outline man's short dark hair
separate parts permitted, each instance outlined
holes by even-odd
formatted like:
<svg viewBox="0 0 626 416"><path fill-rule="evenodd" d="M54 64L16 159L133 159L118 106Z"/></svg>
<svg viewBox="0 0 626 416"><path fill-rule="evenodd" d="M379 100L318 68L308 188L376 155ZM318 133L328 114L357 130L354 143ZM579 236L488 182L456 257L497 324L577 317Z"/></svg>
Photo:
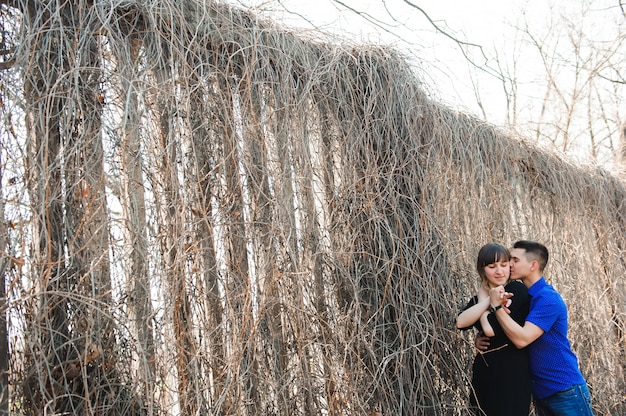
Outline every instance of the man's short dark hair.
<svg viewBox="0 0 626 416"><path fill-rule="evenodd" d="M549 255L547 247L540 243L533 241L525 240L521 240L514 243L513 248L516 249L522 249L535 260L537 261L541 272L543 271L548 263Z"/></svg>

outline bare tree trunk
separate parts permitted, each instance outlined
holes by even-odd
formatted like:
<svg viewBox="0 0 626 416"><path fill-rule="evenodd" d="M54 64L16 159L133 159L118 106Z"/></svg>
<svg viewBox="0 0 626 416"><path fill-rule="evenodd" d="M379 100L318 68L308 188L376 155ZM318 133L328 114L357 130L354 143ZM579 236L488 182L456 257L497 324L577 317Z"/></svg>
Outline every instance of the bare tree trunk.
<svg viewBox="0 0 626 416"><path fill-rule="evenodd" d="M212 164L215 160L217 149L216 141L218 126L214 126L212 131L209 127L215 124L211 117L213 109L203 101L208 98L202 96L200 88L191 93L190 106L191 113L190 118L191 122L194 170L196 176L189 178L193 183L197 183L196 194L193 202L194 206L192 211L198 219L194 228L195 236L192 250L199 274L203 275L203 280L205 297L203 302L208 319L208 327L204 328L206 341L210 352L209 357L209 368L213 381L213 398L218 398L225 394L226 378L223 371L226 363L224 323L216 252L214 240L215 236L212 209L212 199L216 190L215 177Z"/></svg>
<svg viewBox="0 0 626 416"><path fill-rule="evenodd" d="M280 279L280 267L277 263L277 250L273 240L272 229L276 226L275 209L273 198L274 191L271 189L268 175L271 169L268 162L267 143L269 139L264 132L265 121L262 93L259 89L261 81L252 79L240 84L239 94L242 98L241 113L242 120L246 120L243 127L243 152L245 156L249 192L251 197L250 204L251 239L254 245L253 249L256 275L254 286L249 289L257 291L258 322L260 341L258 353L261 357L260 362L268 366L265 371L271 375L272 383L265 383L262 390L265 407L261 411L285 415L291 415L293 405L290 391L287 387L290 383L287 367L287 354L282 319L283 315L282 307L284 303L278 283ZM273 384L279 389L275 392L266 390Z"/></svg>
<svg viewBox="0 0 626 416"><path fill-rule="evenodd" d="M32 30L41 36L39 47L32 47L34 65L25 74L25 93L28 104L28 133L31 140L29 166L33 212L37 213L35 225L36 253L35 264L40 265L34 280L41 293L29 331L38 342L29 343L31 357L35 357L25 385L25 409L31 414L54 413L90 414L97 410L101 414L117 414L120 410L115 404L126 410L129 403L118 400L123 387L117 372L117 353L113 317L109 260L108 222L105 189L104 156L101 127L101 84L100 51L90 7L85 4L67 3L60 8L34 11L48 15L48 19L31 17ZM65 89L71 86L75 94L67 94ZM63 76L66 82L56 82ZM42 21L45 26L34 26Z"/></svg>
<svg viewBox="0 0 626 416"><path fill-rule="evenodd" d="M23 384L24 412L29 415L72 412L75 408L74 397L65 393L73 390L76 371L72 368L65 369L64 364L72 354L70 331L68 325L68 283L64 247L65 243L64 226L64 201L61 147L61 116L67 97L57 92L57 79L65 72L67 63L64 54L69 49L66 38L61 37L65 32L62 15L66 12L62 9L43 10L29 9L33 14L24 19L31 31L38 34L30 48L32 66L24 72L24 86L27 109L28 155L28 184L33 215L34 261L33 279L38 296L32 308L34 312L27 322L26 337L37 342L28 343L27 357L32 357L26 365L25 380Z"/></svg>
<svg viewBox="0 0 626 416"><path fill-rule="evenodd" d="M137 59L141 46L139 38L131 37L131 41L121 40L113 52L126 51L118 55L117 60L124 70L121 71L125 76L120 78L122 99L127 104L121 128L123 133L121 154L123 171L122 184L122 208L126 226L129 267L127 277L128 292L130 299L130 311L133 331L138 344L138 358L137 362L139 374L138 382L149 405L155 392L156 374L155 362L156 358L153 328L153 312L149 271L145 190L141 149L141 133L140 105L137 94L138 88L136 77L138 77Z"/></svg>
<svg viewBox="0 0 626 416"><path fill-rule="evenodd" d="M64 253L62 166L60 160L61 135L60 134L60 117L65 101L61 94L55 94L55 82L60 73L63 72L65 63L60 51L62 46L52 46L50 39L39 39L30 49L34 66L24 74L25 95L27 101L27 125L29 143L28 178L34 220L34 264L38 265L32 280L38 285L39 296L34 306L35 313L28 323L27 336L38 341L29 345L33 349L29 353L33 359L28 370L24 384L24 409L27 414L62 413L72 409L71 400L67 395L60 395L59 388L65 388L68 382L61 367L69 352L68 343L71 342L67 318L67 280ZM59 15L45 19L29 16L29 23L34 33L54 33L52 26L56 26ZM59 38L55 38L55 45L63 45Z"/></svg>
<svg viewBox="0 0 626 416"><path fill-rule="evenodd" d="M317 210L316 198L322 199L321 189L328 190L328 178L320 174L323 170L326 155L320 150L324 148L321 144L320 114L316 112L316 106L309 102L310 109L304 111L303 132L297 135L302 140L294 140L296 153L301 155L300 162L296 164L295 169L299 174L300 179L299 194L301 196L303 239L309 242L305 248L307 252L302 256L308 259L313 278L315 314L320 317L316 331L317 339L322 351L318 359L322 362L326 399L329 404L329 415L340 415L344 413L344 400L335 382L336 378L333 371L333 330L329 326L329 309L327 295L325 289L328 285L325 276L325 256L327 252L322 241L320 222L324 222L324 213ZM311 143L315 143L315 147L320 153L311 153ZM325 201L318 201L319 205L323 205Z"/></svg>
<svg viewBox="0 0 626 416"><path fill-rule="evenodd" d="M159 49L163 56L153 71L156 82L160 89L155 98L154 112L157 123L157 154L159 166L155 168L159 186L155 193L158 209L158 218L163 267L170 290L169 297L173 303L170 310L175 343L174 350L178 383L178 392L182 414L196 414L197 410L196 390L194 384L199 378L194 360L197 354L197 348L192 330L192 321L190 303L187 292L187 282L185 266L185 239L184 208L178 174L180 158L177 132L172 126L177 116L176 112L177 104L172 83L174 73L169 41L156 35L155 42L151 47Z"/></svg>
<svg viewBox="0 0 626 416"><path fill-rule="evenodd" d="M303 259L301 246L298 241L300 231L298 214L295 208L297 194L296 185L296 170L300 167L293 162L295 157L290 138L297 135L293 128L288 117L287 102L280 101L275 103L272 126L276 142L277 171L275 179L276 217L283 230L283 238L287 241L283 242L287 266L281 267L294 276L291 287L293 292L288 295L291 306L297 310L306 310L304 303L305 292L307 286L301 282L299 273ZM286 320L292 321L290 330L295 334L297 341L293 353L299 365L297 383L303 387L301 392L293 393L292 408L298 406L298 410L306 412L315 408L315 392L310 364L311 360L308 342L302 342L302 338L310 339L312 330L307 323L302 321L302 315L292 316L287 314Z"/></svg>
<svg viewBox="0 0 626 416"><path fill-rule="evenodd" d="M0 414L9 414L9 392L9 343L7 325L7 301L8 295L6 289L6 279L10 266L11 261L9 257L8 240L8 229L4 214L5 210L4 195L2 191L3 175L1 154L0 157L0 312L0 330Z"/></svg>
<svg viewBox="0 0 626 416"><path fill-rule="evenodd" d="M626 123L623 123L620 129L618 148L617 156L615 159L617 160L618 168L617 170L622 179L626 179Z"/></svg>
<svg viewBox="0 0 626 416"><path fill-rule="evenodd" d="M66 143L64 147L66 164L65 174L68 187L65 224L67 237L68 277L72 292L92 302L82 302L80 298L72 302L73 315L70 320L72 327L72 347L77 350L81 373L80 378L85 402L83 411L88 414L97 409L110 409L111 415L116 413L112 405L122 388L117 371L117 353L113 315L113 304L109 257L109 235L105 183L104 158L101 127L102 109L100 46L94 31L97 27L90 8L81 8L73 11L85 19L76 21L75 31L81 35L80 48L74 51L73 61L76 66L74 79L77 96L72 102L72 111L67 111Z"/></svg>
<svg viewBox="0 0 626 416"><path fill-rule="evenodd" d="M236 114L237 99L235 95L238 91L228 81L220 85L225 96L223 108L225 124L225 130L223 139L224 153L224 175L227 191L224 217L230 221L225 225L226 233L226 254L227 268L226 291L230 294L229 299L230 308L228 312L233 334L232 342L235 349L241 357L238 366L238 377L244 388L243 397L238 397L239 402L238 409L245 409L245 414L255 415L259 413L259 400L257 363L255 355L254 318L252 301L254 288L251 283L249 262L247 251L247 237L244 213L243 184L241 180L239 142L233 123L241 114Z"/></svg>

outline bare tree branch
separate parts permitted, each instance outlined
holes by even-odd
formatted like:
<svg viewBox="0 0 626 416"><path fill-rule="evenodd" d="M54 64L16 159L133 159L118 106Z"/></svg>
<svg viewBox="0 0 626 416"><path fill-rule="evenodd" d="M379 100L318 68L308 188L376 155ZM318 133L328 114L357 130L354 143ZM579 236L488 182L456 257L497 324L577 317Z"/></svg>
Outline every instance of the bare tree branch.
<svg viewBox="0 0 626 416"><path fill-rule="evenodd" d="M13 67L15 63L15 58L10 58L9 60L2 62L0 62L0 70L5 70L9 69Z"/></svg>
<svg viewBox="0 0 626 416"><path fill-rule="evenodd" d="M498 71L491 68L488 63L489 59L484 50L483 46L473 43L461 40L457 37L451 34L434 21L425 10L413 3L407 0L404 0L404 3L417 10L424 16L437 32L451 40L458 45L465 59L473 66L477 69L493 76L502 81L502 76ZM475 62L473 58L469 56L466 50L467 47L477 48L484 59L482 64Z"/></svg>

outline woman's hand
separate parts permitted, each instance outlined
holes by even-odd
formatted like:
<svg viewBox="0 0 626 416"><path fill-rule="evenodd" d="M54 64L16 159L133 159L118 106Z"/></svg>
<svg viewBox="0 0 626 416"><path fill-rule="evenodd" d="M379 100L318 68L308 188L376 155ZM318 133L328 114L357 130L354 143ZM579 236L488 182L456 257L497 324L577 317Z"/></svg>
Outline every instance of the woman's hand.
<svg viewBox="0 0 626 416"><path fill-rule="evenodd" d="M515 294L508 292L506 292L503 286L497 286L499 287L492 288L489 292L490 301L491 305L502 305L503 309L508 313L511 311L508 308L512 302L511 298Z"/></svg>

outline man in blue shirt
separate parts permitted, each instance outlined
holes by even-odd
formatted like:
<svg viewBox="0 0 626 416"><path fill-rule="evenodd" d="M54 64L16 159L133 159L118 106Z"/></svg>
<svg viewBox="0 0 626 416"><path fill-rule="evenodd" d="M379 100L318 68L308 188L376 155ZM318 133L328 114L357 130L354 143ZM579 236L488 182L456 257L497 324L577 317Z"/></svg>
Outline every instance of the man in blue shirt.
<svg viewBox="0 0 626 416"><path fill-rule="evenodd" d="M548 249L540 243L524 240L515 243L511 252L511 279L520 279L529 288L530 302L530 310L523 327L515 322L506 311L506 304L509 296L501 286L490 291L491 308L510 340L519 348L528 347L532 390L536 410L539 416L568 415L584 416L593 415L590 394L585 380L578 366L578 359L572 350L567 336L568 324L568 314L566 305L561 296L543 277L543 272L548 260Z"/></svg>

